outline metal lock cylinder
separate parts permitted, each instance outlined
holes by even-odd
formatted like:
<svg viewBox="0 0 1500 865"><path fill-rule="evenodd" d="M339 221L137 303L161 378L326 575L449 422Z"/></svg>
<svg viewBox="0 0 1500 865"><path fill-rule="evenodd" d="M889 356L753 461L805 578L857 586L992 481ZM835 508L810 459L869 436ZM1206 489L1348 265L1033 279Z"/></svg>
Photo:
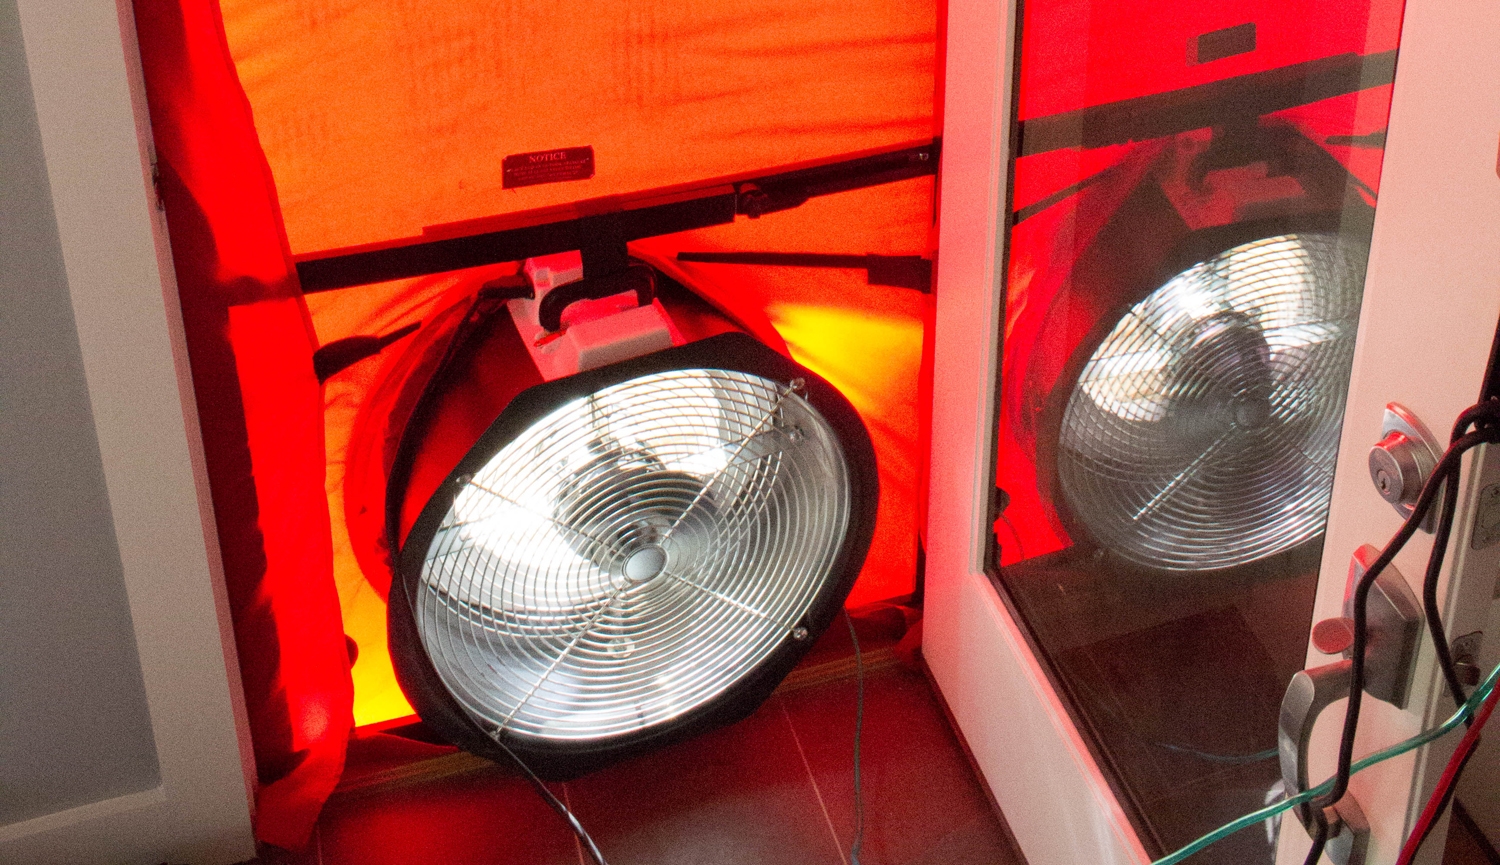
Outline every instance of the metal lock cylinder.
<svg viewBox="0 0 1500 865"><path fill-rule="evenodd" d="M1402 432L1393 430L1371 448L1368 461L1371 478L1380 496L1391 505L1414 505L1425 481L1433 469L1428 448Z"/></svg>
<svg viewBox="0 0 1500 865"><path fill-rule="evenodd" d="M1370 475L1378 494L1404 517L1410 516L1423 487L1435 469L1441 453L1436 440L1414 413L1397 403L1386 404L1381 431L1382 438L1370 449L1368 461ZM1427 511L1420 528L1431 533L1439 507L1436 503Z"/></svg>

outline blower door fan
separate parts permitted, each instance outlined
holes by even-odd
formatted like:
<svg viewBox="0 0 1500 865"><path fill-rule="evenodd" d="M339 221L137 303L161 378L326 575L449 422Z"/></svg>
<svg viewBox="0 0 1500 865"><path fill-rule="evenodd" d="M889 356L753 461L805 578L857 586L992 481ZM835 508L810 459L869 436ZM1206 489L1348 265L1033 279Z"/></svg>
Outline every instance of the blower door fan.
<svg viewBox="0 0 1500 865"><path fill-rule="evenodd" d="M1183 271L1128 309L1084 364L1063 411L1056 470L1063 500L1077 522L1102 546L1137 564L1174 571L1212 570L1244 564L1290 549L1322 532L1330 495L1348 377L1353 354L1368 248L1330 233L1298 233L1266 238L1236 246Z"/></svg>
<svg viewBox="0 0 1500 865"><path fill-rule="evenodd" d="M704 362L723 337L642 359L649 369L618 375L597 390L576 383L594 372L532 390L570 386L568 397L538 411L499 446L482 438L407 538L402 570L416 634L438 680L473 726L534 764L543 775L561 776L605 762L594 757L669 731L728 700L727 716L746 714L793 665L838 609L864 556L873 520L873 486L860 476L874 459L854 411L828 386L776 355L764 374ZM660 357L694 351L697 364L664 369ZM734 334L732 348L771 355L770 350Z"/></svg>

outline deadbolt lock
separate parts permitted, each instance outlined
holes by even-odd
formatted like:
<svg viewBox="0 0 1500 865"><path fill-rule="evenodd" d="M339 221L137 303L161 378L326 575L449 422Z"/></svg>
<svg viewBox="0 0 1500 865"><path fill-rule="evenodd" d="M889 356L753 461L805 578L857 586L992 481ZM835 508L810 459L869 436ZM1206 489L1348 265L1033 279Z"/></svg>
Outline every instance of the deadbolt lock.
<svg viewBox="0 0 1500 865"><path fill-rule="evenodd" d="M1368 460L1370 475L1378 493L1405 518L1410 516L1424 484L1432 474L1442 454L1432 434L1412 412L1398 403L1387 403L1382 423L1381 438L1371 449ZM1440 508L1435 503L1425 515L1420 528L1431 533Z"/></svg>

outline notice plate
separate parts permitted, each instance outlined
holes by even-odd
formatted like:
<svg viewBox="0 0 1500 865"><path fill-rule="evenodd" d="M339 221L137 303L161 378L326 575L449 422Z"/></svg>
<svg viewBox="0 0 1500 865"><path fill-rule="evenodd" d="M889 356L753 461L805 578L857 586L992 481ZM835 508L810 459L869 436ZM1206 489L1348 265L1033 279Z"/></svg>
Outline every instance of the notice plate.
<svg viewBox="0 0 1500 865"><path fill-rule="evenodd" d="M503 188L509 189L549 183L587 179L594 175L594 154L591 146L584 146L510 155L503 158Z"/></svg>

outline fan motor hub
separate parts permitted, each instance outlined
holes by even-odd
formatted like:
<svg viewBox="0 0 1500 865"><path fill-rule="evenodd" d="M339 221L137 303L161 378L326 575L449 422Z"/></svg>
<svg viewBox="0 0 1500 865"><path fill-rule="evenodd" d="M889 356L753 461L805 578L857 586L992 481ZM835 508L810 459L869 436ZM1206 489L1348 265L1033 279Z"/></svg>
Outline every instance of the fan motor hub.
<svg viewBox="0 0 1500 865"><path fill-rule="evenodd" d="M623 568L624 576L629 580L636 583L645 583L658 577L665 571L667 560L667 553L662 547L655 544L648 544L634 551L626 558Z"/></svg>
<svg viewBox="0 0 1500 865"><path fill-rule="evenodd" d="M1242 396L1235 399L1232 404L1232 415L1234 425L1243 429L1253 429L1265 426L1271 418L1272 410L1270 400L1263 397L1247 396Z"/></svg>

